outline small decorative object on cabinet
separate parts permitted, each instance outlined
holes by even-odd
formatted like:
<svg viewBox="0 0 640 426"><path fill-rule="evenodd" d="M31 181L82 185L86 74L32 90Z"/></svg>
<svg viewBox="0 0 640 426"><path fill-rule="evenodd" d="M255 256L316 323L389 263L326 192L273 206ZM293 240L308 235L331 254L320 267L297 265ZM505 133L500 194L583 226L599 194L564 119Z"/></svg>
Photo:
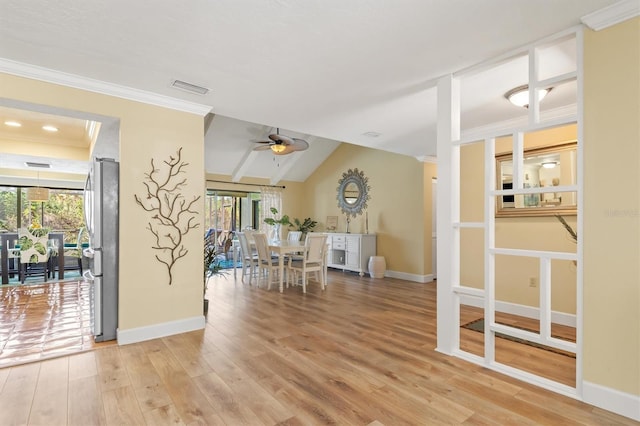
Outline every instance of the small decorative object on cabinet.
<svg viewBox="0 0 640 426"><path fill-rule="evenodd" d="M333 268L357 272L362 276L368 272L368 262L370 257L376 255L376 234L371 234L329 233L327 241L329 246L327 266Z"/></svg>

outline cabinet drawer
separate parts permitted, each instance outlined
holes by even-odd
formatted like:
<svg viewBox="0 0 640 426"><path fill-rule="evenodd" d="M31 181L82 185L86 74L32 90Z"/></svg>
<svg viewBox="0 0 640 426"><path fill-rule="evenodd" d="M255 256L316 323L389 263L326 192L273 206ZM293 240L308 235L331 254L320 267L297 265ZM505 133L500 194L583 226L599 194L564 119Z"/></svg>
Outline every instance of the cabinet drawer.
<svg viewBox="0 0 640 426"><path fill-rule="evenodd" d="M343 236L333 236L332 239L331 248L335 250L344 250L345 248L345 237Z"/></svg>

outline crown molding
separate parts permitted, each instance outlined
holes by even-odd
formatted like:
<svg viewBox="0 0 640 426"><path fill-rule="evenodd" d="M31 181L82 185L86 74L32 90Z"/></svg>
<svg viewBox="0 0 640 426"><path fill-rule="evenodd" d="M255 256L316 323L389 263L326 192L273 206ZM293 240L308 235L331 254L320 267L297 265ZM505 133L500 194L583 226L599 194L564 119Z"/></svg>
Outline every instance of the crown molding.
<svg viewBox="0 0 640 426"><path fill-rule="evenodd" d="M435 156L426 155L424 156L417 156L416 158L419 162L428 163L437 164L437 157Z"/></svg>
<svg viewBox="0 0 640 426"><path fill-rule="evenodd" d="M584 24L594 31L599 31L640 15L640 2L637 0L622 0L604 8L586 15L581 18L582 23Z"/></svg>
<svg viewBox="0 0 640 426"><path fill-rule="evenodd" d="M116 97L129 100L204 116L211 111L211 107L206 105L186 101L166 96L88 78L9 60L0 57L0 72L60 85Z"/></svg>

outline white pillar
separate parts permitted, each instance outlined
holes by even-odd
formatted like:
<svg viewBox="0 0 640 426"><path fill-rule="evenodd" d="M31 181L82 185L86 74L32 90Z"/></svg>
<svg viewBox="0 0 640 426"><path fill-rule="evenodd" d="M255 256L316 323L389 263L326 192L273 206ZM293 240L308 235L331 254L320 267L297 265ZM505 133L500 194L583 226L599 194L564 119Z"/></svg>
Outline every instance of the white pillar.
<svg viewBox="0 0 640 426"><path fill-rule="evenodd" d="M438 273L437 286L437 351L450 354L459 347L459 305L457 296L453 292L453 286L459 286L460 246L459 229L454 227L454 223L459 223L460 197L460 147L451 143L460 139L460 87L459 80L447 75L438 81L437 92L438 109L437 140L438 186L437 199L437 269Z"/></svg>

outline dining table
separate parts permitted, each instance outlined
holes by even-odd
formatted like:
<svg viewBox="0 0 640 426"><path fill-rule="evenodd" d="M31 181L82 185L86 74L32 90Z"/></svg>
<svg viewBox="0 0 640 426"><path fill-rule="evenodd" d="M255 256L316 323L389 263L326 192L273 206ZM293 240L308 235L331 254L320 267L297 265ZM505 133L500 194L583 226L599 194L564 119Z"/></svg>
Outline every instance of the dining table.
<svg viewBox="0 0 640 426"><path fill-rule="evenodd" d="M285 255L289 254L293 254L305 251L305 241L276 240L269 240L268 247L271 252L278 254L279 280L279 292L283 293L284 275L284 263Z"/></svg>
<svg viewBox="0 0 640 426"><path fill-rule="evenodd" d="M18 239L18 233L7 232L9 233L0 233L0 257L1 283L4 285L9 283L9 250L10 246L13 247ZM52 232L48 234L50 239L54 241L55 247L59 250L64 250L64 233L60 232ZM59 279L64 279L64 255L57 255Z"/></svg>
<svg viewBox="0 0 640 426"><path fill-rule="evenodd" d="M305 251L305 241L275 240L268 240L268 246L270 252L278 254L279 288L280 293L283 293L284 281L284 259L287 254L293 254ZM234 265L237 265L237 253L236 246L234 243L233 255ZM250 245L254 245L254 241L250 241ZM235 277L235 267L234 269L234 279Z"/></svg>

